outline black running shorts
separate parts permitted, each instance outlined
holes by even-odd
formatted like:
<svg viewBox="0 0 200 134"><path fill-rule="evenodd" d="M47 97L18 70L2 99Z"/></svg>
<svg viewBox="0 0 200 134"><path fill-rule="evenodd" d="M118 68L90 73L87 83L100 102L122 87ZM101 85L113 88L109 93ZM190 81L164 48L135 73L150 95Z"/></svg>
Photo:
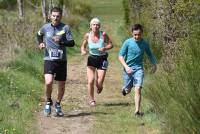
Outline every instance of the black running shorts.
<svg viewBox="0 0 200 134"><path fill-rule="evenodd" d="M108 64L108 63L107 59L108 55L99 56L93 55L89 55L87 63L87 67L88 66L94 67L101 70L107 70Z"/></svg>
<svg viewBox="0 0 200 134"><path fill-rule="evenodd" d="M58 81L65 81L67 76L67 62L65 61L51 61L45 60L44 63L44 74L52 74L54 75L54 79Z"/></svg>

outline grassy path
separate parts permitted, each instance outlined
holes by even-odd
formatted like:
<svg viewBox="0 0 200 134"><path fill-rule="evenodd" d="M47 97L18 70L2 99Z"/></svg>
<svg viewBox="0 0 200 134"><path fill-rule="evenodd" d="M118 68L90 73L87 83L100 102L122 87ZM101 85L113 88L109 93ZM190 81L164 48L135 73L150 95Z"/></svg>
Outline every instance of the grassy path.
<svg viewBox="0 0 200 134"><path fill-rule="evenodd" d="M122 0L101 0L103 1L95 0L89 0L90 2L95 3L92 8L93 12L92 13L94 17L99 17L102 22L102 29L106 31L111 38L115 47L115 48L110 51L109 59L110 63L108 71L106 77L104 85L104 89L100 95L95 94L97 102L97 106L92 108L87 105L87 90L86 67L86 57L77 56L69 59L68 70L68 78L66 88L66 92L64 97L63 106L65 113L65 118L58 118L52 117L48 118L44 118L41 111L38 115L38 120L40 128L40 133L57 134L79 134L77 133L86 134L154 134L159 132L157 128L155 128L155 115L151 113L151 106L145 99L142 101L143 109L145 115L142 119L138 119L133 117L134 106L133 99L133 93L124 97L121 94L121 88L122 84L121 75L121 71L122 67L117 60L117 54L122 40L122 36L120 36L120 28L123 23L123 17ZM56 90L54 90L54 97L56 93Z"/></svg>

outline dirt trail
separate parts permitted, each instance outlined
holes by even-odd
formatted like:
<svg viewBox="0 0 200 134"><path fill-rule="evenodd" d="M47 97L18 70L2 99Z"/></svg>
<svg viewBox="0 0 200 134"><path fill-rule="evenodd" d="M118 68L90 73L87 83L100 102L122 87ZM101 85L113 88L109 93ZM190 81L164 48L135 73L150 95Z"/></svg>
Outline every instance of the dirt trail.
<svg viewBox="0 0 200 134"><path fill-rule="evenodd" d="M39 129L39 134L92 134L96 131L94 127L96 122L100 122L98 116L105 117L104 124L106 121L106 117L110 115L110 114L114 114L112 110L108 111L105 109L113 109L110 107L115 107L117 108L125 106L133 105L133 103L131 95L124 97L122 96L120 88L122 84L122 81L120 76L121 72L121 68L120 68L118 63L115 59L110 59L117 55L111 54L109 58L110 63L106 76L104 84L104 88L101 94L97 95L95 88L95 95L97 106L95 107L90 107L87 103L87 89L86 66L86 62L87 56L85 57L77 56L69 60L68 65L68 77L66 86L66 90L62 104L64 113L65 111L65 116L60 118L61 117L54 117L53 115L50 117L44 117L42 109L43 109L44 104L43 102L40 108L42 110L39 112L37 117ZM140 122L136 122L132 124L138 132L145 133L143 134L150 133L155 133L149 131L153 131L146 126L142 120ZM56 99L56 87L54 87L53 98ZM107 130L102 130L104 134ZM97 110L102 108L105 110ZM53 108L53 112L55 111ZM109 118L107 121L109 122ZM142 121L142 126L141 124Z"/></svg>
<svg viewBox="0 0 200 134"><path fill-rule="evenodd" d="M88 112L89 107L86 102L87 98L86 72L86 58L87 57L83 58L79 61L72 61L74 60L69 61L68 66L68 77L66 86L66 90L62 104L64 113L65 111L65 116L60 118L58 117L54 117L52 112L51 117L44 117L43 115L43 111L42 111L38 114L39 130L41 134L88 134L92 125L92 120L95 118L90 114L92 113ZM57 88L55 87L54 88L53 97L55 100L56 96L56 92ZM43 103L41 107L42 110L43 108ZM53 108L53 112L55 111Z"/></svg>
<svg viewBox="0 0 200 134"><path fill-rule="evenodd" d="M66 90L62 104L64 113L65 111L65 116L60 118L52 116L50 117L44 117L42 111L44 103L43 102L41 106L41 110L38 114L38 119L37 117L39 129L40 134L88 134L92 133L93 129L93 124L96 120L94 115L101 114L111 114L106 111L98 112L94 110L95 108L88 105L87 94L87 87L86 66L87 56L83 57L78 55L68 61L68 77L66 86ZM117 55L112 55L109 59L109 68L107 72L104 84L104 88L103 92L98 96L95 88L95 97L97 101L96 109L100 106L105 105L114 105L120 103L120 104L124 102L127 103L130 98L128 95L125 100L125 98L121 97L120 87L121 85L121 80L119 76L120 69L114 61L110 59L112 57ZM56 92L58 88L54 87L53 94L53 98L56 99ZM55 111L53 108L53 112Z"/></svg>

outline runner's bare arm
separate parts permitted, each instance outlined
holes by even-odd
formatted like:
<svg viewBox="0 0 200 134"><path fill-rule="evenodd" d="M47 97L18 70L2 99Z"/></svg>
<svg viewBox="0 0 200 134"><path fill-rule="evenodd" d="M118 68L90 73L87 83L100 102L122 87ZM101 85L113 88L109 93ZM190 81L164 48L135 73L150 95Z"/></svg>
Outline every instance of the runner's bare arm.
<svg viewBox="0 0 200 134"><path fill-rule="evenodd" d="M119 56L118 58L120 62L123 66L127 73L129 74L133 73L133 71L126 63L123 56Z"/></svg>
<svg viewBox="0 0 200 134"><path fill-rule="evenodd" d="M112 42L109 37L105 32L103 32L103 36L105 45L104 47L99 49L99 51L105 51L110 49L114 47L113 46Z"/></svg>
<svg viewBox="0 0 200 134"><path fill-rule="evenodd" d="M88 40L87 42L89 34L87 32L84 36L81 46L81 55L86 55L87 53L87 49L86 48L88 44Z"/></svg>

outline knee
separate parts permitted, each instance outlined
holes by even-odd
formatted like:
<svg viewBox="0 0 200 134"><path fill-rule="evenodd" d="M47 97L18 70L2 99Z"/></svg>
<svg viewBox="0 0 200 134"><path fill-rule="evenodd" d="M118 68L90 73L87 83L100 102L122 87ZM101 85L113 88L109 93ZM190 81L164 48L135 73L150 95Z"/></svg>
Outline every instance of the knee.
<svg viewBox="0 0 200 134"><path fill-rule="evenodd" d="M48 80L50 81L45 81L45 85L48 86L52 86L53 82L54 81L52 81Z"/></svg>
<svg viewBox="0 0 200 134"><path fill-rule="evenodd" d="M59 85L59 89L65 90L65 81L63 81L61 82L60 80Z"/></svg>
<svg viewBox="0 0 200 134"><path fill-rule="evenodd" d="M140 95L141 95L141 87L136 87L135 90L135 94Z"/></svg>
<svg viewBox="0 0 200 134"><path fill-rule="evenodd" d="M94 79L88 79L88 84L91 84L89 85L94 84Z"/></svg>

